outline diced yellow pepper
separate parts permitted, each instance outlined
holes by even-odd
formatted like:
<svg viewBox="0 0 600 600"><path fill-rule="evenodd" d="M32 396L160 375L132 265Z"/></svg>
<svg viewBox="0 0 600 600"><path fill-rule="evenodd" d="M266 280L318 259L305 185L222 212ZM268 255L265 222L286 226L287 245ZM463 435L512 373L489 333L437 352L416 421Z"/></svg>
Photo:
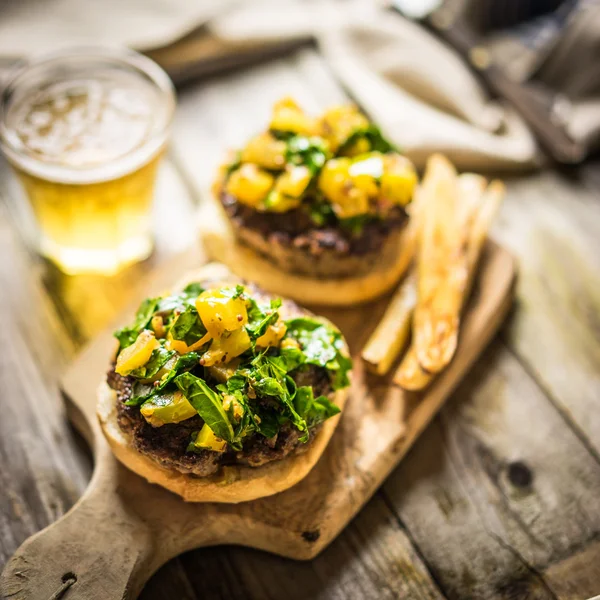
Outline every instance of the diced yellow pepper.
<svg viewBox="0 0 600 600"><path fill-rule="evenodd" d="M367 118L361 114L356 106L352 105L342 105L330 108L324 113L319 121L319 134L330 142L331 148L334 152L347 141L354 131L368 127L369 123Z"/></svg>
<svg viewBox="0 0 600 600"><path fill-rule="evenodd" d="M221 290L206 290L196 299L196 308L202 322L213 338L217 338L227 331L233 331L241 328L248 322L248 318L245 300L240 297L232 299L231 295Z"/></svg>
<svg viewBox="0 0 600 600"><path fill-rule="evenodd" d="M316 133L317 125L315 120L305 115L301 109L292 98L287 97L275 103L270 127L271 131L278 131L289 132L304 135L312 135Z"/></svg>
<svg viewBox="0 0 600 600"><path fill-rule="evenodd" d="M311 179L311 172L306 166L300 165L289 165L284 173L278 177L275 187L276 190L287 196L296 197L302 196L309 184Z"/></svg>
<svg viewBox="0 0 600 600"><path fill-rule="evenodd" d="M140 411L142 415L151 426L158 427L168 423L178 423L193 417L198 414L194 408L185 397L181 391L178 390L170 394L158 395L153 397L148 400L141 406Z"/></svg>
<svg viewBox="0 0 600 600"><path fill-rule="evenodd" d="M396 204L407 205L412 199L418 180L416 171L411 161L405 157L398 154L391 154L383 157L384 163L384 167L383 174L381 178L381 187L380 191L381 197L390 200Z"/></svg>
<svg viewBox="0 0 600 600"><path fill-rule="evenodd" d="M276 170L285 168L285 156L287 145L285 141L279 140L267 131L256 136L250 140L242 152L241 159L244 163L254 163L264 168Z"/></svg>
<svg viewBox="0 0 600 600"><path fill-rule="evenodd" d="M256 208L260 205L274 185L274 179L272 175L261 169L256 164L246 163L230 175L226 184L226 191L242 203L250 206Z"/></svg>
<svg viewBox="0 0 600 600"><path fill-rule="evenodd" d="M138 336L134 343L121 351L118 355L115 370L120 375L125 376L134 370L145 365L148 361L153 351L159 344L155 337L154 332L147 330L143 330Z"/></svg>
<svg viewBox="0 0 600 600"><path fill-rule="evenodd" d="M224 452L226 445L226 441L216 436L209 426L205 423L195 439L194 443L195 447L209 450L217 452Z"/></svg>
<svg viewBox="0 0 600 600"><path fill-rule="evenodd" d="M280 320L269 326L264 334L257 339L256 344L263 348L274 347L278 346L280 341L287 331L287 327L283 321Z"/></svg>
<svg viewBox="0 0 600 600"><path fill-rule="evenodd" d="M339 158L327 161L320 174L318 182L318 187L331 203L334 211L339 218L346 218L369 213L369 198L372 194L372 189L362 189L356 186L350 176L349 169L352 163L349 158ZM366 187L363 181L361 186Z"/></svg>
<svg viewBox="0 0 600 600"><path fill-rule="evenodd" d="M265 211L283 213L298 207L302 201L302 196L306 190L312 178L311 172L306 166L300 165L288 165L285 172L277 178L274 189L268 196L265 201L263 207Z"/></svg>
<svg viewBox="0 0 600 600"><path fill-rule="evenodd" d="M251 347L251 341L245 328L243 327L230 333L226 333L220 337L213 340L208 351L203 354L200 361L200 364L207 367L212 366L220 362L225 363L240 355Z"/></svg>
<svg viewBox="0 0 600 600"><path fill-rule="evenodd" d="M167 343L166 345L168 349L176 351L180 355L186 354L190 352L198 350L212 339L212 336L208 331L203 337L196 342L188 346L183 340L174 340L169 332L167 339Z"/></svg>
<svg viewBox="0 0 600 600"><path fill-rule="evenodd" d="M357 159L353 159L351 164L348 169L348 173L354 186L369 197L373 198L377 196L379 192L377 182L381 177L383 173L383 158L381 154L375 153L371 153Z"/></svg>
<svg viewBox="0 0 600 600"><path fill-rule="evenodd" d="M220 383L224 383L230 378L234 375L241 360L236 358L226 363L219 363L209 367L208 370L209 374Z"/></svg>

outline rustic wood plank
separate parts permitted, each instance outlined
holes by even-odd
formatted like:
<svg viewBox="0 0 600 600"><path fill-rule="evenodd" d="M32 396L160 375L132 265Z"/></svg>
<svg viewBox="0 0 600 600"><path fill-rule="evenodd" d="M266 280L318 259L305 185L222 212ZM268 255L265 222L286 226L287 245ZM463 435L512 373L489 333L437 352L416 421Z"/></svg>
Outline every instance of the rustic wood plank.
<svg viewBox="0 0 600 600"><path fill-rule="evenodd" d="M388 597L394 597L398 589L415 598L442 598L403 530L380 498L352 526L327 557L321 559L317 570L310 563L300 566L296 563L241 549L218 548L199 552L212 556L220 564L226 564L228 572L240 571L237 597L247 597L244 591L258 585L257 597L262 597L262 591L269 597L297 594L297 589L314 591L326 589L335 597L352 597L352 589L362 597L377 598L380 590ZM109 320L117 309L135 289L137 280L133 276L130 285L81 277L62 277L56 282L49 278L56 305L71 319L71 328L78 343L94 333L98 323L86 323L86 319ZM30 508L30 514L24 514L19 505L23 492L8 485L3 486L13 507L1 511L4 526L11 532L1 558L3 563L23 539L63 514L81 492L88 475L87 471L82 477L78 490L60 505L53 496L49 501L57 509L51 514L44 514L39 502ZM26 308L36 314L35 327L42 331L48 331L47 319L51 317L56 321L54 308L46 296L39 277L47 266L42 263L33 271L30 264L37 264L36 259L22 247L7 222L6 230L23 258L21 264L11 263L16 271L9 274L7 285L11 286L20 271L31 273L32 287L38 286L40 298L25 293L10 306L11 311ZM209 578L195 579L190 577L199 569L194 560L188 576L178 560L165 566L158 575L159 585L149 585L143 593L144 598L178 597L185 598L204 597ZM19 472L6 472L7 481L21 484L37 474L19 462ZM60 353L50 352L46 355L47 373L56 377L57 363L64 364ZM14 442L11 436L15 430L28 431L28 423L24 421L16 428L4 431L3 442L8 447ZM61 426L66 426L62 409L60 404L50 409L56 411L56 419ZM38 315L39 307L34 301L30 307L26 298L48 306L48 314ZM110 294L110 302L93 303L97 293ZM13 370L17 358L9 354L7 371ZM58 324L63 339L67 340L68 354L72 355L73 347ZM14 522L25 521L30 527L22 532ZM156 261L163 258L169 248L157 256ZM36 397L27 398L28 405L33 405ZM207 564L206 556L200 556L201 564ZM14 426L13 418L2 422ZM19 209L10 214L19 219ZM42 420L40 427L47 427L47 420ZM34 431L37 439L45 437ZM244 568L251 561L252 569ZM273 569L279 575L273 579ZM42 378L40 385L48 385ZM215 572L208 568L207 575ZM50 490L56 495L55 486Z"/></svg>
<svg viewBox="0 0 600 600"><path fill-rule="evenodd" d="M533 397L534 406L518 415L501 407L495 407L501 417L516 425L518 433L503 425L491 441L503 450L489 456L483 454L473 476L482 480L484 491L473 502L460 480L468 479L472 461L459 470L445 440L455 414L451 412L429 429L386 488L394 506L443 589L452 597L525 597L526 591L534 597L553 597L547 583L530 566L566 557L572 548L596 535L598 520L578 501L578 492L595 505L592 493L600 484L594 460L507 350L501 347L491 352L467 388L468 394L476 396L480 422L499 417L487 416L488 408L479 406L487 393L493 402L501 393L508 394L513 411L522 397ZM545 173L509 181L509 199L494 233L517 252L523 267L520 286L520 302L506 341L524 359L541 385L570 405L581 405L575 417L584 432L597 432L598 412L590 418L592 398L596 397L598 341L591 339L598 326L587 327L594 315L595 293L590 293L597 276L578 270L579 264L600 257L590 235L598 221L598 207L592 208L589 195L559 246L546 236L546 244L554 248L543 265L539 264L537 251L529 233L532 229L543 234L549 218L556 228L568 216L570 201L582 192L579 185L562 183L560 191L552 190L558 176ZM306 51L289 60L185 90L174 149L177 161L200 194L210 184L211 172L226 148L237 145L256 129L255 123L265 122L272 100L286 93L294 93L310 110L343 98L343 94L314 53ZM543 502L550 504L549 518L537 492L514 500L506 473L511 463L513 477L524 475L519 462L525 456L543 465L534 482L549 495ZM491 484L481 465L487 460L501 469L503 491L492 488L491 498L504 498L505 506L487 514L494 526L491 535L484 527L479 513L489 500L484 493ZM208 157L209 149L193 135L194 126L200 126L205 112L212 115L213 155L201 163L192 158L203 147ZM559 453L547 453L539 433L529 438L536 430L526 419L530 418L557 437ZM574 252L585 261L573 260L557 274L552 264L558 251L569 257ZM588 321L567 312L584 285L586 305L578 309ZM541 551L529 538L529 531L540 518L544 534ZM482 368L490 373L503 368L484 393L475 388L483 377ZM580 237L580 227L586 234L587 251L569 244ZM579 474L583 463L588 477L571 485L573 471ZM573 504L577 509L563 530L562 511L571 511ZM557 295L564 300L559 314L550 307ZM543 211L549 194L554 207L550 216ZM553 297L542 298L542 311L537 304L549 286L554 292ZM303 84L289 83L291 67ZM406 487L409 501L397 502L400 491ZM488 434L481 432L483 451L489 447ZM435 465L450 463L440 474ZM528 206L530 196L538 198L533 208ZM555 202L558 195L563 195L559 208ZM566 274L569 284L561 283Z"/></svg>
<svg viewBox="0 0 600 600"><path fill-rule="evenodd" d="M600 563L600 540L592 543L587 547L568 558L552 565L544 571L544 576L549 586L557 597L566 600L578 600L582 598L597 599L600 588L600 580L597 567Z"/></svg>
<svg viewBox="0 0 600 600"><path fill-rule="evenodd" d="M514 252L520 263L520 277L517 290L518 307L505 337L508 344L524 362L530 372L547 392L562 412L600 456L600 411L596 410L600 393L600 240L598 225L600 221L600 180L594 173L600 169L597 161L571 174L571 178L557 172L547 172L509 181L507 198L494 232L495 237Z"/></svg>
<svg viewBox="0 0 600 600"><path fill-rule="evenodd" d="M253 598L301 600L306 598L339 600L344 599L363 599L367 600L400 598L435 599L442 597L431 583L428 573L410 545L405 532L381 498L376 496L359 514L342 535L322 554L310 562L297 562L265 553L242 548L208 548L186 553L178 559L184 567L191 585L202 598L237 600ZM147 585L139 600L156 599L167 600L178 596L170 591L166 583L171 577L171 569L164 572L162 568ZM158 581L158 588L164 586L165 592L160 595L155 588Z"/></svg>
<svg viewBox="0 0 600 600"><path fill-rule="evenodd" d="M557 598L567 597L552 591L551 582L542 574L545 567L568 556L577 548L596 539L600 532L600 466L506 347L498 343L486 353L434 423L417 443L413 450L383 487L425 557L434 575L449 598ZM600 562L588 565L588 574L600 582Z"/></svg>
<svg viewBox="0 0 600 600"><path fill-rule="evenodd" d="M3 350L0 362L0 485L0 565L4 563L24 539L60 516L71 506L84 489L91 472L89 454L83 451L66 419L56 384L57 371L64 366L73 349L54 313L27 254L11 228L4 204L0 203L0 255L4 258L0 262L0 311L3 316L0 338Z"/></svg>

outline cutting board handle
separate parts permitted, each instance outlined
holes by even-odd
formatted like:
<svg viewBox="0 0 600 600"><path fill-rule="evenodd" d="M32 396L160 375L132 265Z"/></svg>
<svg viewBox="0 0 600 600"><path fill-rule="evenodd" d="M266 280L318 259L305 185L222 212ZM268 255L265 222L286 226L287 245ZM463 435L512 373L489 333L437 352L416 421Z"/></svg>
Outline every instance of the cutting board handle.
<svg viewBox="0 0 600 600"><path fill-rule="evenodd" d="M111 600L136 598L148 577L166 558L154 556L155 541L148 526L137 512L125 487L121 486L123 468L112 457L96 455L96 469L85 494L64 517L29 539L19 548L7 565L0 579L0 596L12 600ZM102 455L110 450L103 444L104 448L98 449Z"/></svg>

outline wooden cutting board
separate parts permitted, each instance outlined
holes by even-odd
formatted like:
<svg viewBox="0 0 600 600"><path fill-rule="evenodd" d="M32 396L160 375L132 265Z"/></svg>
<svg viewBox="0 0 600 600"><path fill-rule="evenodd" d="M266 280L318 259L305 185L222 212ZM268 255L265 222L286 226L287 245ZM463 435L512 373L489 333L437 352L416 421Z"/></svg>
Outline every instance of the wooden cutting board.
<svg viewBox="0 0 600 600"><path fill-rule="evenodd" d="M120 465L112 455L101 432L95 414L95 391L106 371L114 342L109 329L84 350L62 380L69 416L92 446L96 468L86 492L68 514L24 543L9 562L0 581L0 592L14 600L48 600L52 599L105 600L135 598L149 577L167 560L192 548L221 544L237 544L254 547L296 559L311 559L330 543L382 483L442 405L497 330L512 301L515 266L509 253L492 242L488 242L482 260L480 273L464 321L458 351L450 367L423 394L407 393L392 386L389 380L367 374L359 358L360 351L385 308L387 299L352 309L314 309L334 321L347 337L355 362L354 386L338 427L326 451L311 473L295 487L274 496L243 504L189 504L158 486L152 485ZM199 262L197 255L189 254L163 268L148 285L147 294L162 291ZM129 322L133 306L118 321Z"/></svg>

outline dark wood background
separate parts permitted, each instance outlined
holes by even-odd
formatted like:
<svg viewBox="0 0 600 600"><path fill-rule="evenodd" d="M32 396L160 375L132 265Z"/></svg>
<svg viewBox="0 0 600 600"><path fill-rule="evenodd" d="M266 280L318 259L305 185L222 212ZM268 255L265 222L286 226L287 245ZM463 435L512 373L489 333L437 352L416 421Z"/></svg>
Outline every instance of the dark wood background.
<svg viewBox="0 0 600 600"><path fill-rule="evenodd" d="M521 266L516 305L501 333L398 468L343 533L323 554L311 562L299 563L241 547L216 547L186 553L164 566L145 587L142 600L218 598L237 599L371 598L584 599L600 593L600 164L597 159L563 173L552 169L507 179L508 196L493 235L515 253ZM66 277L36 257L27 244L31 235L21 194L3 162L0 168L0 568L23 540L65 513L84 490L92 469L90 452L65 419L56 379L82 344L102 328L134 294L143 276L160 262L196 242L195 211L226 148L240 143L266 121L272 100L290 93L312 111L345 97L314 50L305 51L247 70L191 85L182 90L170 153L161 171L156 202L157 251L151 259L112 279L90 276Z"/></svg>

